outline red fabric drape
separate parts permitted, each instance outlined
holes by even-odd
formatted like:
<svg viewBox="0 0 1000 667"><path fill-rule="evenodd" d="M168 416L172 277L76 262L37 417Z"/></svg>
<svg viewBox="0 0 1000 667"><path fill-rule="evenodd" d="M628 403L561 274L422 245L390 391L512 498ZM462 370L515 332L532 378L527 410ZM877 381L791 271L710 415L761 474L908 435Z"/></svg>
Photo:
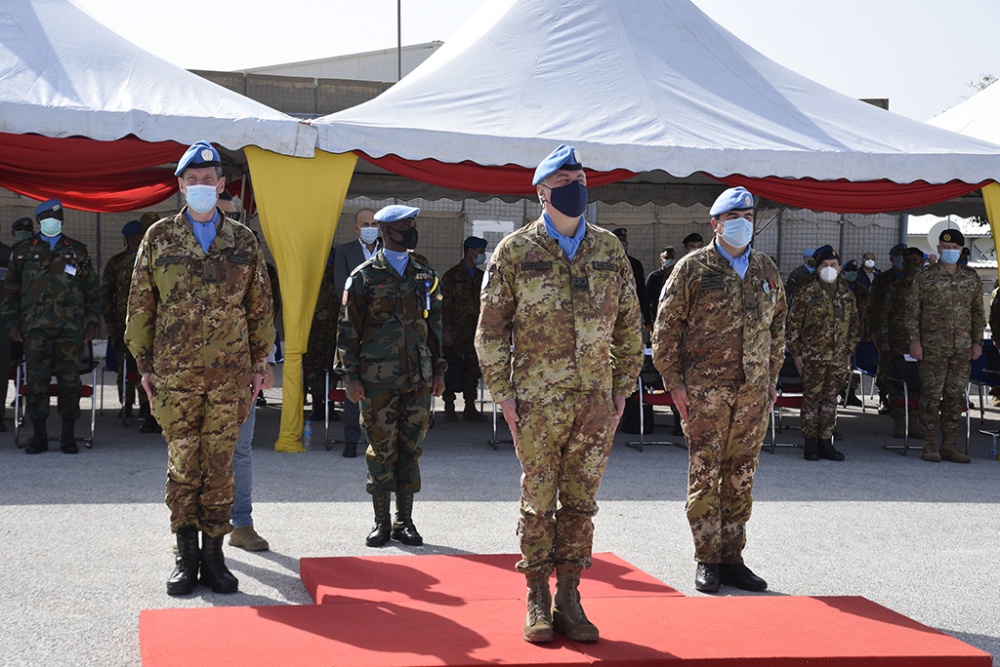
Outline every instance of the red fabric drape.
<svg viewBox="0 0 1000 667"><path fill-rule="evenodd" d="M40 201L57 197L69 208L94 212L125 212L150 207L165 200L177 191L177 183L172 170L154 167L175 162L187 147L174 142L146 142L132 136L113 141L100 141L84 138L54 138L42 136L0 133L0 186Z"/></svg>

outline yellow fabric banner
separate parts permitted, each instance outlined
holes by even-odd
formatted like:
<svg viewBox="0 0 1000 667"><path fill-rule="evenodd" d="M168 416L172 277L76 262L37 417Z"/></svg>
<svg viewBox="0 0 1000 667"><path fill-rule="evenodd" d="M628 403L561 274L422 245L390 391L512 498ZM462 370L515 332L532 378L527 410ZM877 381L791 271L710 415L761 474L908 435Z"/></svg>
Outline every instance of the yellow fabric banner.
<svg viewBox="0 0 1000 667"><path fill-rule="evenodd" d="M1000 257L1000 183L992 182L981 190L991 230L997 257ZM1000 264L998 264L998 278L1000 278Z"/></svg>
<svg viewBox="0 0 1000 667"><path fill-rule="evenodd" d="M325 267L357 158L354 154L332 154L319 151L310 159L284 156L252 146L244 148L250 169L261 226L278 270L283 309L284 343L283 399L280 432L274 450L281 452L304 452L301 437L304 428L302 357L307 348L311 323Z"/></svg>

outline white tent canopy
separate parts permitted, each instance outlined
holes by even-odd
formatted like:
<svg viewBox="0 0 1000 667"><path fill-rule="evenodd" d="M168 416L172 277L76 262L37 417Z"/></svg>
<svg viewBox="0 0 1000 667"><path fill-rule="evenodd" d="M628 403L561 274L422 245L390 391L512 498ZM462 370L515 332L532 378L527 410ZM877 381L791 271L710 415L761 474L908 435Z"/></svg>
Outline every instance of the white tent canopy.
<svg viewBox="0 0 1000 667"><path fill-rule="evenodd" d="M993 83L970 98L927 121L930 125L1000 145L1000 83Z"/></svg>
<svg viewBox="0 0 1000 667"><path fill-rule="evenodd" d="M492 0L457 35L407 77L374 100L314 121L319 131L318 147L335 154L357 149L375 158L391 155L414 161L430 158L451 164L469 161L485 166L512 164L530 168L560 141L573 143L587 167L599 171L660 172L650 180L659 184L696 175L797 178L830 180L946 183L955 180L975 184L1000 175L1000 146L934 128L839 94L767 59L718 25L687 0Z"/></svg>
<svg viewBox="0 0 1000 667"><path fill-rule="evenodd" d="M31 133L56 138L79 136L108 142L132 135L149 142L172 141L186 145L205 138L235 151L251 144L284 155L312 157L315 146L315 130L284 114L217 85L146 52L114 33L67 0L4 0L0 6L0 132L15 134Z"/></svg>

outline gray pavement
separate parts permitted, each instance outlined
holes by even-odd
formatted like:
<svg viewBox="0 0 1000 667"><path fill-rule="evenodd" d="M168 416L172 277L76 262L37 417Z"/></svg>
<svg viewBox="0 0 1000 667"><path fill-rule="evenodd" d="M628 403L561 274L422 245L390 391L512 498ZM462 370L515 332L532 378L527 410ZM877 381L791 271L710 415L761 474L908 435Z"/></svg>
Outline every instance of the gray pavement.
<svg viewBox="0 0 1000 667"><path fill-rule="evenodd" d="M227 561L240 580L240 593L223 597L200 588L189 598L169 598L164 591L172 560L167 508L162 504L166 452L161 437L122 426L112 407L98 420L96 444L74 457L55 451L32 457L13 447L12 433L0 434L0 666L139 666L138 617L142 609L244 605L307 604L311 602L297 575L299 557L489 553L515 553L519 467L509 443L490 450L491 425L437 420L427 439L421 461L425 486L417 498L413 516L427 543L422 549L393 545L374 551L363 546L373 513L364 489L364 460L341 458L339 446L326 452L320 426L308 454L279 454L272 451L280 417L277 408L259 409L255 445L254 522L273 550L256 554L226 547ZM799 448L762 454L755 490L756 501L745 554L748 564L771 584L767 595L860 595L996 655L1000 650L1000 464L986 459L991 439L974 431L971 445L972 465L924 463L914 451L905 457L882 449L890 440L890 419L850 408L839 420L847 462L805 462ZM595 551L613 552L687 595L695 595L693 551L684 512L686 451L672 447L648 447L641 453L623 445L635 436L618 435L605 477L596 522ZM658 414L656 436L670 432L668 413ZM1000 426L1000 410L988 409L987 426ZM799 441L799 432L785 429L778 441ZM521 618L511 618L511 632L520 632ZM269 391L272 406L281 390ZM57 429L54 408L49 432ZM744 594L724 587L723 595Z"/></svg>

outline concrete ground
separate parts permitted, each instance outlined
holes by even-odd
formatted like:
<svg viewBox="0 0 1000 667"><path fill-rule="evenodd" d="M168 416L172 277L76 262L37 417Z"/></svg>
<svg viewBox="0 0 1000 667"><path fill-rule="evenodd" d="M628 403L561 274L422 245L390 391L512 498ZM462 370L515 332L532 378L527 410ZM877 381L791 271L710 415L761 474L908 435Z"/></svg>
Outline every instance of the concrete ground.
<svg viewBox="0 0 1000 667"><path fill-rule="evenodd" d="M413 514L427 545L419 549L392 545L375 551L363 545L373 518L364 488L364 459L342 459L339 446L328 452L322 445L322 426L315 430L312 450L301 455L273 452L280 416L275 407L259 408L255 445L254 516L258 531L272 543L270 552L249 553L226 546L227 562L241 581L238 595L220 596L201 588L189 598L167 597L164 583L172 568L171 538L163 495L166 457L162 437L122 426L111 407L98 419L95 446L71 457L56 450L33 457L14 447L12 433L0 434L0 666L139 666L138 617L142 609L239 605L307 604L311 602L297 575L300 557L490 553L515 553L519 466L509 443L490 449L491 424L444 421L439 415L426 440L421 461L424 483ZM978 433L978 410L973 421L972 465L925 463L915 451L906 456L881 449L891 441L889 418L851 408L840 419L846 462L805 462L800 449L779 448L775 454L763 453L756 480L754 515L748 527L747 563L771 584L767 595L861 595L995 655L1000 654L1000 462L987 460L990 438ZM617 435L599 498L594 550L614 553L688 595L695 595L693 550L684 512L686 451L673 447L649 447L640 453L624 445L636 436ZM669 433L670 415L658 413L656 437ZM987 409L987 428L1000 426L1000 410ZM801 434L786 428L778 441L797 442ZM511 632L520 632L523 618L510 618ZM276 405L281 390L269 390L269 403ZM58 429L54 409L49 432ZM725 587L722 595L745 594Z"/></svg>

